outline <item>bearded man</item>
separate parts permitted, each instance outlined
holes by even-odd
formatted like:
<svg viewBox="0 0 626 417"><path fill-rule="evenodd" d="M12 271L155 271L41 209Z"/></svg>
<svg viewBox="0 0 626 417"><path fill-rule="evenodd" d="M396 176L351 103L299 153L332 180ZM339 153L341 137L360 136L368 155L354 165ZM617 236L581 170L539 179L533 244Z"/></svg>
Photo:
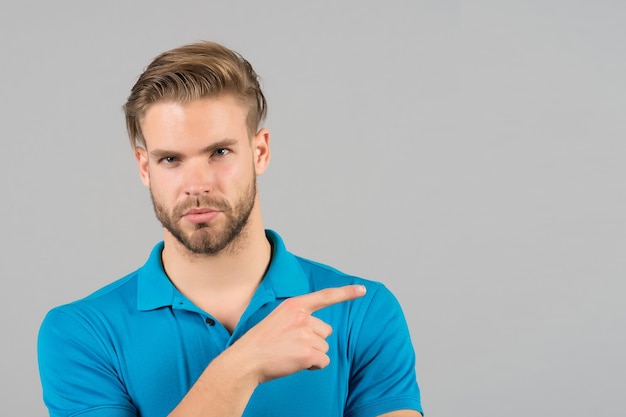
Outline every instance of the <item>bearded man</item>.
<svg viewBox="0 0 626 417"><path fill-rule="evenodd" d="M149 189L157 218L163 224L164 240L156 245L144 266L81 300L51 310L43 321L38 340L39 363L45 403L52 417L201 417L218 416L327 417L420 416L422 411L415 373L415 357L405 319L397 300L382 284L346 274L288 252L278 233L264 229L255 179L265 171L270 161L270 131L260 126L266 114L266 102L251 64L235 52L212 42L202 42L175 48L156 57L136 82L124 107L129 135L143 184Z"/></svg>

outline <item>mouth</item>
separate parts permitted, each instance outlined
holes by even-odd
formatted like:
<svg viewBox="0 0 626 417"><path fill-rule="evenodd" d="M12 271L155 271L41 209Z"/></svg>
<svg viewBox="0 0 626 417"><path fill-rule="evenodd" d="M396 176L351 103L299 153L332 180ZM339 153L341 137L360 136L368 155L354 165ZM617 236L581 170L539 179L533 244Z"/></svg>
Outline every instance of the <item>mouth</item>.
<svg viewBox="0 0 626 417"><path fill-rule="evenodd" d="M206 208L194 208L185 212L182 217L184 219L192 224L207 223L211 221L217 217L220 213L220 211L214 209Z"/></svg>

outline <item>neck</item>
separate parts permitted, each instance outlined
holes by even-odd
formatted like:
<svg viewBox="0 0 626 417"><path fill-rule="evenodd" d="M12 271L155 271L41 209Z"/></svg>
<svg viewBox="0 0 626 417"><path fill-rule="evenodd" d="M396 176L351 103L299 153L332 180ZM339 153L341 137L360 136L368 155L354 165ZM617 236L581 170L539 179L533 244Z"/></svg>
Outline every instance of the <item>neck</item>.
<svg viewBox="0 0 626 417"><path fill-rule="evenodd" d="M258 286L268 268L271 256L271 246L265 235L265 231L257 210L253 210L248 223L242 231L239 238L235 239L228 247L218 253L212 254L195 254L191 252L167 231L165 231L162 260L166 274L179 291L199 306L206 304L206 300L210 300L235 294L240 297L250 298Z"/></svg>

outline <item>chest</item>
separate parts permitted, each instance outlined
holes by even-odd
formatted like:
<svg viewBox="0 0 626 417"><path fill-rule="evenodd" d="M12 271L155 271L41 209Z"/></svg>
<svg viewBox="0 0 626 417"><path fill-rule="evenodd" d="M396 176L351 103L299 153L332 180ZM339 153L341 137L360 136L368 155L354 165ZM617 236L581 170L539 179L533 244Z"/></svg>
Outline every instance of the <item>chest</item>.
<svg viewBox="0 0 626 417"><path fill-rule="evenodd" d="M220 323L207 324L205 316L194 312L173 310L158 312L162 314L174 314L173 320L149 320L133 334L128 334L123 347L119 345L118 370L130 397L139 410L141 417L165 416L177 405L211 361L238 339L237 335L232 335ZM323 370L315 371L304 371L260 385L254 392L243 417L273 416L277 417L297 415L301 417L342 416L348 390L349 370L345 361L340 360L338 344L331 342L331 365ZM262 317L250 317L251 325Z"/></svg>
<svg viewBox="0 0 626 417"><path fill-rule="evenodd" d="M220 324L231 334L233 333L248 306L250 301L249 297L244 298L240 297L229 297L231 298L215 299L199 299L193 300L194 304L204 311L208 313L213 320Z"/></svg>

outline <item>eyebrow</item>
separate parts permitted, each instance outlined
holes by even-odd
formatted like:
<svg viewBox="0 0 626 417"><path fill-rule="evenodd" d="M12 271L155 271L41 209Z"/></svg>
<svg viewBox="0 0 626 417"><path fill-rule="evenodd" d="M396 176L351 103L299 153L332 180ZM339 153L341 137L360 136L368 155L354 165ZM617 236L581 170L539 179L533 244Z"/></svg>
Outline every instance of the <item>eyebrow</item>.
<svg viewBox="0 0 626 417"><path fill-rule="evenodd" d="M213 153L216 149L231 147L239 142L237 139L227 138L207 146L201 150L201 153L206 154ZM149 152L150 156L155 159L160 159L166 157L170 157L181 158L182 156L181 152L166 150L168 149L155 149Z"/></svg>

